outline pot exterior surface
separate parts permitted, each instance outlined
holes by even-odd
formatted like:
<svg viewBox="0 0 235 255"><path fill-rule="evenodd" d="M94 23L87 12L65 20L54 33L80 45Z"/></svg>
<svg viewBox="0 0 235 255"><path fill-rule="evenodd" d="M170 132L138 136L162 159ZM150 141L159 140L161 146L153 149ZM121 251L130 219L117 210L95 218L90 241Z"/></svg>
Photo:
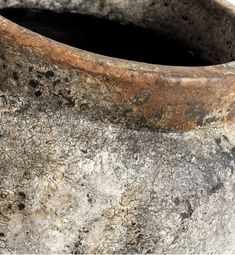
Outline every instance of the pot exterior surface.
<svg viewBox="0 0 235 255"><path fill-rule="evenodd" d="M235 66L234 62L214 66L190 68L152 65L110 58L87 52L64 45L43 37L0 17L0 253L159 253L235 253L235 128L234 124L235 108L234 98L235 84ZM84 13L91 7L80 1ZM124 1L117 1L124 10ZM51 8L52 3L43 7ZM226 8L234 10L229 4ZM9 6L12 1L5 1ZM98 6L93 3L95 11Z"/></svg>
<svg viewBox="0 0 235 255"><path fill-rule="evenodd" d="M1 253L13 252L19 253L186 253L212 252L217 253L234 253L235 226L235 195L234 188L235 184L234 171L235 126L180 133L165 133L129 130L117 125L105 125L101 123L90 122L74 114L71 110L61 109L56 112L51 110L35 112L35 108L40 106L37 101L26 110L22 110L25 98L16 97L8 92L1 94L1 127L0 150L1 196L0 205Z"/></svg>
<svg viewBox="0 0 235 255"><path fill-rule="evenodd" d="M129 127L139 128L144 127L155 129L178 130L189 130L199 126L218 125L229 122L234 122L234 99L235 81L234 62L221 65L204 67L176 67L153 65L111 58L87 52L64 45L38 35L18 26L0 16L0 30L1 34L0 43L0 54L2 66L0 77L3 87L13 91L17 95L28 92L21 88L30 87L32 96L39 96L42 105L56 108L61 102L61 97L80 114L84 114L92 120L96 119L105 122L121 123Z"/></svg>

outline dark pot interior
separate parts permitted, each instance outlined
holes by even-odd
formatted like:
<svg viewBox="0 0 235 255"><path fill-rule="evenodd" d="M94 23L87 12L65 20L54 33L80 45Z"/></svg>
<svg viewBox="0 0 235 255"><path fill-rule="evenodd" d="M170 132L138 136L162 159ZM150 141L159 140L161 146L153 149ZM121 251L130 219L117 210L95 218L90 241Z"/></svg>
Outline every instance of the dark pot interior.
<svg viewBox="0 0 235 255"><path fill-rule="evenodd" d="M124 14L118 16L118 18L101 15L89 15L89 10L82 14L76 13L72 13L67 10L63 12L56 12L45 10L21 8L9 8L0 10L0 14L18 24L38 33L63 43L82 49L96 53L113 57L155 64L182 66L202 66L218 64L229 62L234 60L234 43L235 39L234 22L234 15L220 6L205 4L205 1L199 1L193 4L191 0L186 3L182 0L175 3L172 1L159 1L158 5L154 4L146 9L142 17L141 22L132 22L129 16ZM121 23L129 23L122 26Z"/></svg>
<svg viewBox="0 0 235 255"><path fill-rule="evenodd" d="M108 56L156 64L171 65L197 66L210 64L198 56L183 43L169 36L162 35L152 30L133 25L122 25L117 22L78 14L66 13L58 13L44 10L44 11L21 9L5 9L0 12L3 16L15 22L20 25L45 36L55 40L78 48Z"/></svg>

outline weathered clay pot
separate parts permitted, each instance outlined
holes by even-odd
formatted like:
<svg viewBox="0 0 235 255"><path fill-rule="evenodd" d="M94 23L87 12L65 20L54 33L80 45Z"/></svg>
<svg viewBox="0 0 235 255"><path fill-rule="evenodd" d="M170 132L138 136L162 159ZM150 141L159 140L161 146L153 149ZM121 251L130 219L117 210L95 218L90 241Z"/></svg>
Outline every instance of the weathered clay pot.
<svg viewBox="0 0 235 255"><path fill-rule="evenodd" d="M202 59L211 65L195 67L167 66L142 63L99 55L71 47L52 40L26 29L0 16L0 110L1 114L0 147L0 188L0 247L4 252L11 251L19 253L45 253L58 252L95 253L220 252L235 252L235 182L233 173L235 150L234 130L235 110L235 61L235 8L225 1L135 1L114 1L105 1L70 3L66 8L73 11L119 21L157 30L161 34L174 37L187 45ZM57 1L35 4L32 0L30 7L64 10L63 2ZM28 7L27 0L17 6ZM6 7L6 3L0 5Z"/></svg>
<svg viewBox="0 0 235 255"><path fill-rule="evenodd" d="M39 36L23 29L1 17L1 55L7 60L11 59L11 69L6 67L1 79L12 76L13 80L19 78L19 84L39 83L34 75L40 74L50 80L50 85L43 84L46 88L39 92L52 105L59 100L54 94L59 92L52 87L53 82L68 80L64 88L60 87L60 96L74 105L77 110L100 120L108 120L133 125L167 129L186 130L213 123L220 124L234 119L234 63L229 63L213 66L194 68L159 66L136 63L96 55L69 47ZM179 38L199 52L201 57L214 64L232 61L235 55L234 38L234 9L223 9L215 0L212 5L201 1L197 4L173 3L168 4L164 2L151 3L146 15L141 21L144 25L160 31L164 29L169 33L174 33L175 37ZM20 68L21 75L25 78L22 82L16 73L16 64L21 64L23 60L25 65ZM163 14L169 17L174 14L173 18L159 21ZM66 91L70 89L72 94L68 96ZM123 14L122 21L126 21L127 17ZM223 22L215 20L222 16ZM154 13L160 8L160 13ZM19 93L18 88L14 93ZM186 9L190 13L184 13ZM175 11L179 12L177 17ZM193 29L198 26L198 30Z"/></svg>

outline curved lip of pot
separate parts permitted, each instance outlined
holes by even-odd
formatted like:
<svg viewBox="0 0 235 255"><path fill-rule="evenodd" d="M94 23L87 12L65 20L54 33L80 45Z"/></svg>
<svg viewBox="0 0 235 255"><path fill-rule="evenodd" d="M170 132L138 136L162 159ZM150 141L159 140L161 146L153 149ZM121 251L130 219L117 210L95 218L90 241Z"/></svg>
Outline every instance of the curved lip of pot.
<svg viewBox="0 0 235 255"><path fill-rule="evenodd" d="M161 88L166 89L166 93L162 97L169 97L175 94L168 95L168 87L178 91L175 96L177 99L173 105L176 113L179 106L179 112L186 112L193 107L199 107L200 115L207 116L205 115L215 110L216 113L221 112L219 117L215 116L210 117L216 119L215 124L218 125L235 121L235 96L233 96L235 89L235 61L217 65L195 67L173 66L151 64L115 58L102 55L75 48L53 40L20 26L0 15L0 30L1 38L10 45L29 49L32 54L37 54L55 64L60 64L73 69L77 69L98 77L106 77L110 83L117 80L125 82L126 81L131 82L131 86L126 86L125 94L132 93L129 91L137 89L140 84L142 90L148 90L152 93L157 93L156 84L161 83ZM154 127L172 130L189 130L201 126L205 126L202 121L198 122L199 117L192 114L189 118L185 116L183 117L185 121L173 124L167 123L162 125L156 124L148 125ZM151 116L153 113L152 108L156 106L149 103L146 109L142 111L143 115ZM190 96L189 100L192 102L188 109L184 108L184 101L188 94ZM198 93L190 95L192 91L197 92L199 88L204 93L203 99ZM220 97L225 98L219 103L213 103ZM207 101L211 103L208 109L207 105ZM224 92L219 94L220 88ZM172 98L171 102L174 102L174 98ZM203 105L203 109L200 109L201 105ZM182 103L182 105L177 103L178 102Z"/></svg>
<svg viewBox="0 0 235 255"><path fill-rule="evenodd" d="M174 74L178 74L181 73L180 77L190 78L194 79L198 71L197 79L199 79L205 75L207 77L209 71L213 74L220 73L228 68L235 67L235 60L227 63L212 65L190 67L184 66L172 66L140 62L107 56L87 51L67 45L46 37L21 26L7 19L0 15L0 30L1 36L5 36L9 41L13 41L20 46L31 48L34 52L46 57L59 64L64 64L70 67L79 69L96 74L104 74L112 76L116 76L125 78L125 76L129 77L129 73L130 71L158 74L171 72L170 78L174 79Z"/></svg>

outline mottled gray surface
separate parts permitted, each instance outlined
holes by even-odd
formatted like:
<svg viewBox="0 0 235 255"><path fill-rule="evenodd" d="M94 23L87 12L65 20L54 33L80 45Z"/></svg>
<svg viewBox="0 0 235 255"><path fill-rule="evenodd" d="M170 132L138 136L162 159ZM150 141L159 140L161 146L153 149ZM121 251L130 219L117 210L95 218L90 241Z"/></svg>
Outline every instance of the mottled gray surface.
<svg viewBox="0 0 235 255"><path fill-rule="evenodd" d="M11 252L20 253L67 253L71 252L82 253L148 253L152 252L183 253L215 252L220 253L235 253L235 182L234 169L235 147L235 127L201 130L179 134L126 130L119 126L88 122L69 110L53 112L35 112L30 110L25 113L17 113L23 102L23 98L17 98L1 93L0 120L1 131L0 138L0 171L1 175L0 204L0 243L1 253Z"/></svg>
<svg viewBox="0 0 235 255"><path fill-rule="evenodd" d="M21 56L16 57L16 53L4 49L5 54L19 63L19 69L15 70L15 63L0 61L3 73L0 77L0 209L0 240L1 254L10 251L17 253L158 253L197 253L201 252L228 253L235 253L235 178L234 171L235 161L235 126L217 128L213 127L184 133L166 133L154 131L126 129L120 125L113 125L92 120L96 116L83 116L81 109L88 115L87 107L93 109L95 115L99 116L99 111L95 112L95 105L89 105L86 98L82 98L84 89L94 89L90 96L95 96L95 84L91 76L57 65L48 71L46 64L33 56L30 63ZM77 103L84 99L84 109L79 108ZM96 104L103 104L99 93ZM100 87L104 97L107 87ZM5 72L12 75L3 80Z"/></svg>
<svg viewBox="0 0 235 255"><path fill-rule="evenodd" d="M0 253L176 253L235 253L235 126L219 127L211 127L183 133L167 133L144 130L131 130L118 125L106 124L90 120L78 113L77 109L71 106L70 98L65 92L70 88L72 93L79 94L75 85L80 80L61 80L60 88L54 87L51 76L45 77L44 67L37 61L33 61L39 65L41 75L38 79L38 73L28 73L30 63L25 62L18 70L11 70L14 75L6 80L0 80ZM48 1L21 1L23 3L47 6ZM68 77L74 71L62 70L60 76ZM54 8L59 8L59 0L49 4ZM27 81L33 77L38 82L36 85ZM20 1L4 1L5 4L11 5ZM77 4L85 1L70 1L70 4ZM127 1L114 1L109 2L123 4ZM37 95L39 90L43 95Z"/></svg>

